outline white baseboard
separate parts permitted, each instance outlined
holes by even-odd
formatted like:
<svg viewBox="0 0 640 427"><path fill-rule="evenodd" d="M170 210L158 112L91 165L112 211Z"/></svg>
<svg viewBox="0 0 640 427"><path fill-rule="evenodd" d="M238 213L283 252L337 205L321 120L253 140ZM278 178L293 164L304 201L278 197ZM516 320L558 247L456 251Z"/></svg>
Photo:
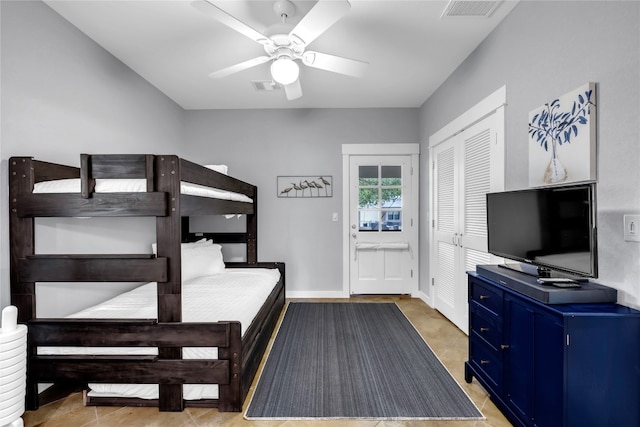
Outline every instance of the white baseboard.
<svg viewBox="0 0 640 427"><path fill-rule="evenodd" d="M328 298L326 299L334 298L350 298L349 292L339 291L290 291L286 290L286 298L292 299L319 298ZM418 291L418 292L411 295L412 297L421 299L423 301L429 306L433 308L432 299L431 297L422 291Z"/></svg>
<svg viewBox="0 0 640 427"><path fill-rule="evenodd" d="M430 307L432 308L434 307L432 299L430 295L428 295L422 291L419 291L416 296L422 300L424 302Z"/></svg>
<svg viewBox="0 0 640 427"><path fill-rule="evenodd" d="M290 298L294 299L299 298L350 298L349 294L343 291L292 291L286 290L286 298Z"/></svg>

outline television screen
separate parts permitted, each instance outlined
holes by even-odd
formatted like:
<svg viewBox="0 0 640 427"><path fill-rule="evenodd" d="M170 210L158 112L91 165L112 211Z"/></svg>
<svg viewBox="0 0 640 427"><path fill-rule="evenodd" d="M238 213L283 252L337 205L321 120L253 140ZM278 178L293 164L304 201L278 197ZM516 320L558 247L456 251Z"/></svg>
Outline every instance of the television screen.
<svg viewBox="0 0 640 427"><path fill-rule="evenodd" d="M487 194L487 216L488 252L498 256L539 266L538 271L542 272L548 269L586 277L597 277L597 262L595 208L595 184L583 184L568 186L530 189Z"/></svg>

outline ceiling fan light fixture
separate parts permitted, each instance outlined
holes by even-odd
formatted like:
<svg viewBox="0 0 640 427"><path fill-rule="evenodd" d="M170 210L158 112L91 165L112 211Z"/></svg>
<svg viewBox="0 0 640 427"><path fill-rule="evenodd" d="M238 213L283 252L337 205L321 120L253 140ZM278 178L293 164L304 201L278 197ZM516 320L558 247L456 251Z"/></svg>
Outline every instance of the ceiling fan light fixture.
<svg viewBox="0 0 640 427"><path fill-rule="evenodd" d="M271 65L271 73L274 81L282 85L286 85L290 84L294 82L298 79L299 73L299 67L297 63L291 58L286 56L282 56L274 61Z"/></svg>
<svg viewBox="0 0 640 427"><path fill-rule="evenodd" d="M216 5L214 0L194 0L191 5L223 24L263 46L265 55L224 68L209 74L212 77L221 78L271 61L271 76L273 84L262 86L265 91L279 86L284 90L288 101L302 97L298 59L306 66L354 77L361 77L368 63L356 60L318 52L306 51L306 47L345 15L351 7L348 0L328 0L316 1L309 11L296 23L289 19L296 13L296 7L291 0L274 0L273 10L280 19L280 23L271 25L265 31L260 32L231 15Z"/></svg>

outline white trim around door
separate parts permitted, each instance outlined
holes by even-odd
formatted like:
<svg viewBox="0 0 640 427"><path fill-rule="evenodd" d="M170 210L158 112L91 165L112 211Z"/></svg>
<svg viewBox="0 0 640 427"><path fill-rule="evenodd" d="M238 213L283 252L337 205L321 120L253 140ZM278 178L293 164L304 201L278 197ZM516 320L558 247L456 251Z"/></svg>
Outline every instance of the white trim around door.
<svg viewBox="0 0 640 427"><path fill-rule="evenodd" d="M350 189L350 167L352 158L356 156L409 156L411 160L410 168L414 171L410 176L412 191L409 216L414 225L412 227L414 231L409 238L409 245L411 249L410 257L412 280L407 293L417 297L419 286L419 207L419 159L420 145L416 143L399 143L397 144L342 144L343 166L343 240L343 247L342 251L343 257L343 294L348 297L351 293L350 284L351 270L352 266L351 259L351 244L352 234L351 230Z"/></svg>

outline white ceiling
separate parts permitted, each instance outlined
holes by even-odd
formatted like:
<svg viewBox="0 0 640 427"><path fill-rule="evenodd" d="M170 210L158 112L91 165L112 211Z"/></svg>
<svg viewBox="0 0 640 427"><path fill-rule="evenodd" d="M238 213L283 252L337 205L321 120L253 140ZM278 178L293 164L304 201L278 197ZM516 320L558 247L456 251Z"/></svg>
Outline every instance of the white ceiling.
<svg viewBox="0 0 640 427"><path fill-rule="evenodd" d="M517 1L503 1L489 17L440 17L449 2L430 0L351 0L351 11L309 45L309 49L368 62L368 68L363 78L355 78L301 65L300 80L304 96L288 102L283 91L256 91L250 80L270 80L269 62L221 79L208 78L210 72L265 54L262 46L198 11L186 0L101 1L97 0L44 0L49 6L185 109L304 108L324 108L419 107L446 79L516 5ZM279 20L272 9L273 0L246 1L245 0L214 1L219 7L260 32ZM289 22L296 23L316 2L305 0L293 0L298 12Z"/></svg>

